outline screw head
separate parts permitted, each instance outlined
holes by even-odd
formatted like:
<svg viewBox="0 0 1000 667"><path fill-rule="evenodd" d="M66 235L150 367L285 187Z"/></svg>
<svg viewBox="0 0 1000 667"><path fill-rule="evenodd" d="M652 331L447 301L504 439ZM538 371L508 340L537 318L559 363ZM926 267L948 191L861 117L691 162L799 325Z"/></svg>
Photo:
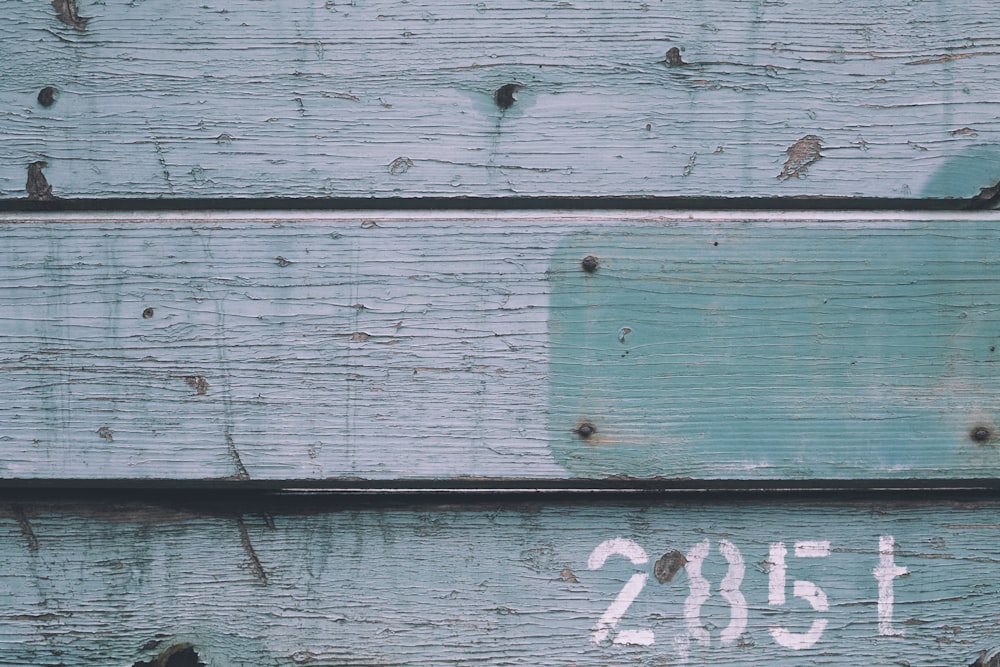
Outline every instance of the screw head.
<svg viewBox="0 0 1000 667"><path fill-rule="evenodd" d="M581 262L581 269L587 273L593 274L599 269L599 259L593 255L587 255Z"/></svg>
<svg viewBox="0 0 1000 667"><path fill-rule="evenodd" d="M989 428L982 426L975 426L969 433L969 437L975 442L981 444L985 443L991 440L993 436Z"/></svg>
<svg viewBox="0 0 1000 667"><path fill-rule="evenodd" d="M586 440L593 436L597 431L596 427L591 422L583 422L578 425L574 431L580 438Z"/></svg>

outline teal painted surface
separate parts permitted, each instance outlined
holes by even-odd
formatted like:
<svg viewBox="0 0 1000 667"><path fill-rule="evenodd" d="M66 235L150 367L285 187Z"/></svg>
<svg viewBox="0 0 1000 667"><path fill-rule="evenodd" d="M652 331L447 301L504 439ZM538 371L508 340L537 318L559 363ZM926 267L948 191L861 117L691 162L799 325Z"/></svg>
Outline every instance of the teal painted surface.
<svg viewBox="0 0 1000 667"><path fill-rule="evenodd" d="M993 224L917 224L883 228L849 222L805 230L794 225L685 225L660 228L589 230L568 237L553 260L553 291L550 304L550 430L558 460L575 473L596 474L786 478L910 477L941 471L969 477L997 466L1000 324L998 230ZM589 255L599 257L599 268L591 274L581 269L581 259ZM597 430L587 439L573 432L585 422Z"/></svg>
<svg viewBox="0 0 1000 667"><path fill-rule="evenodd" d="M904 214L523 211L511 212L6 215L0 221L0 327L0 478L328 480L332 482L415 480L606 480L626 475L670 481L705 480L997 478L1000 467L997 414L1000 298L995 250L1000 234L1000 213ZM584 418L593 422L598 433L586 442L573 432ZM580 269L583 255L600 256L599 272L589 277ZM982 443L969 438L976 426L987 433Z"/></svg>
<svg viewBox="0 0 1000 667"><path fill-rule="evenodd" d="M79 0L79 14L90 19L83 31L61 21L48 1L6 0L0 37L0 198L24 197L28 165L41 160L56 197L140 197L629 195L969 197L1000 180L995 5L989 0L914 2L910 0L814 0L805 4L733 0L687 3L614 1L558 3L506 0L491 2L350 2L310 0L157 3ZM505 112L493 102L496 89L511 83L525 86ZM50 85L58 90L50 107L38 102L38 93ZM684 66L669 67L664 53L678 47Z"/></svg>
<svg viewBox="0 0 1000 667"><path fill-rule="evenodd" d="M506 505L466 507L426 505L408 509L371 509L242 516L137 504L29 503L0 509L0 640L2 665L127 665L149 659L174 642L190 642L207 665L241 667L308 665L672 665L849 664L968 665L983 650L995 649L1000 608L1000 510L996 503L894 505L890 503L858 504L619 505L602 503ZM645 583L606 637L595 643L595 629L624 586L638 574ZM773 629L804 635L820 621L824 628L811 647L795 649L777 642ZM661 584L669 568L654 565L675 550L694 561L708 543L698 574L690 562ZM593 553L609 540L629 541L633 558L612 554L597 568ZM892 617L879 613L880 579L891 571ZM803 590L808 581L825 595L826 605L792 593ZM784 545L784 577L774 574L776 545ZM625 645L614 642L632 631L652 643ZM745 609L745 624L729 635L735 608Z"/></svg>

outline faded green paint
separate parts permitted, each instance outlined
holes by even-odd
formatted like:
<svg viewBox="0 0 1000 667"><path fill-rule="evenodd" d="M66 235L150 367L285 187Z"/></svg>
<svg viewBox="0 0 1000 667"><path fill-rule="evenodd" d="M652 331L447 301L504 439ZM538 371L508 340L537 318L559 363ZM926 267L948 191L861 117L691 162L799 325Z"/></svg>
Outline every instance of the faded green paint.
<svg viewBox="0 0 1000 667"><path fill-rule="evenodd" d="M690 224L584 231L566 239L553 260L550 311L550 432L558 461L575 473L597 476L619 474L647 477L839 478L994 475L999 462L1000 364L1000 229L990 224L879 225L840 223L806 229L797 226L697 224L697 213ZM588 255L599 258L599 267L590 274L580 263ZM573 431L586 422L597 430L585 438Z"/></svg>
<svg viewBox="0 0 1000 667"><path fill-rule="evenodd" d="M996 258L1000 213L880 214L741 212L365 212L0 215L0 308L5 343L0 351L0 478L308 479L355 484L360 480L561 479L604 480L625 475L668 480L779 479L999 478L1000 468L997 415L1000 299ZM580 260L590 252L601 260L597 273L585 275ZM586 418L598 432L585 442L572 432ZM977 425L984 428L983 443L969 438Z"/></svg>
<svg viewBox="0 0 1000 667"><path fill-rule="evenodd" d="M595 667L605 665L907 664L911 667L970 664L980 651L998 647L996 619L1000 616L1000 508L994 503L896 505L891 503L609 504L605 502L509 504L498 503L466 507L427 505L407 509L277 510L265 516L94 501L26 504L0 508L0 641L3 665L128 665L151 658L173 643L190 642L207 665L225 667L316 665L523 665ZM635 598L602 641L593 641L602 617L630 578L646 576ZM776 641L772 628L805 634L818 620L826 624L812 647L793 649ZM891 619L880 618L878 568L893 569ZM600 567L592 558L600 545L616 538L629 541L633 559L612 553ZM792 593L801 581L810 582L825 594L826 609ZM699 582L691 562L684 565L674 551L693 561L699 548L705 550L700 570L706 598L697 606ZM647 645L614 644L629 632L646 632ZM725 632L745 602L745 624L727 639ZM784 546L785 575L774 574L776 543ZM743 562L739 577L720 549ZM267 511L259 502L247 512Z"/></svg>

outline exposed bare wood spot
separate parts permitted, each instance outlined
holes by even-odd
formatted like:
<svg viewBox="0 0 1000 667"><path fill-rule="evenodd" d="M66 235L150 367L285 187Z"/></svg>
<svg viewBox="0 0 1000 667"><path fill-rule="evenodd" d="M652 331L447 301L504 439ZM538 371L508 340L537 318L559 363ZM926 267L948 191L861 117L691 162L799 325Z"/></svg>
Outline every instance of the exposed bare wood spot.
<svg viewBox="0 0 1000 667"><path fill-rule="evenodd" d="M29 200L38 201L45 201L54 199L52 192L52 188L43 173L43 168L47 167L47 162L43 161L35 161L28 165L26 188Z"/></svg>
<svg viewBox="0 0 1000 667"><path fill-rule="evenodd" d="M570 583L579 583L579 581L571 569L565 568L560 571L560 578L564 581Z"/></svg>
<svg viewBox="0 0 1000 667"><path fill-rule="evenodd" d="M659 558L654 565L654 575L661 584L670 582L674 577L688 562L685 556L678 550L672 550Z"/></svg>
<svg viewBox="0 0 1000 667"><path fill-rule="evenodd" d="M132 667L206 667L205 663L201 661L192 644L180 644L172 645L151 661L137 661Z"/></svg>
<svg viewBox="0 0 1000 667"><path fill-rule="evenodd" d="M802 177L810 166L822 158L821 152L822 146L822 138L816 135L806 135L786 149L788 157L784 164L782 172L778 175L778 180L786 180L793 177L798 178Z"/></svg>
<svg viewBox="0 0 1000 667"><path fill-rule="evenodd" d="M81 31L86 30L86 25L90 19L79 16L77 7L76 0L52 0L51 5L56 11L58 18L64 23L71 26L75 29Z"/></svg>
<svg viewBox="0 0 1000 667"><path fill-rule="evenodd" d="M187 383L190 386L195 390L198 395L206 395L209 384L204 376L185 376L184 379Z"/></svg>
<svg viewBox="0 0 1000 667"><path fill-rule="evenodd" d="M113 443L113 433L112 429L106 426L101 426L97 431L97 433L101 438Z"/></svg>
<svg viewBox="0 0 1000 667"><path fill-rule="evenodd" d="M22 534L25 539L29 551L38 551L39 547L38 541L32 526L23 509L19 504L12 506L12 513L16 518Z"/></svg>
<svg viewBox="0 0 1000 667"><path fill-rule="evenodd" d="M266 585L268 581L266 573L250 539L248 531L245 523L241 516L237 520L240 533L240 538L242 546L250 562L251 569L255 577L262 583Z"/></svg>
<svg viewBox="0 0 1000 667"><path fill-rule="evenodd" d="M364 342L370 338L370 334L363 332L355 332L351 334L351 340L355 342Z"/></svg>
<svg viewBox="0 0 1000 667"><path fill-rule="evenodd" d="M978 133L973 129L969 127L964 127L952 131L951 134L954 136L961 136L978 137Z"/></svg>
<svg viewBox="0 0 1000 667"><path fill-rule="evenodd" d="M979 193L972 198L973 208L992 208L1000 204L1000 180L992 186L981 188Z"/></svg>
<svg viewBox="0 0 1000 667"><path fill-rule="evenodd" d="M689 64L683 61L679 47L673 46L666 53L664 62L671 67L680 67Z"/></svg>
<svg viewBox="0 0 1000 667"><path fill-rule="evenodd" d="M392 161L389 166L389 172L392 174L399 174L406 173L410 168L414 166L414 162L410 158L401 156Z"/></svg>
<svg viewBox="0 0 1000 667"><path fill-rule="evenodd" d="M216 137L216 143L222 145L228 145L232 143L234 139L232 135L228 133L222 133Z"/></svg>
<svg viewBox="0 0 1000 667"><path fill-rule="evenodd" d="M38 103L44 107L49 107L53 105L55 101L57 90L55 87L50 86L46 86L39 91L37 98Z"/></svg>
<svg viewBox="0 0 1000 667"><path fill-rule="evenodd" d="M505 110L511 107L516 101L515 93L523 89L523 85L515 83L509 83L502 86L495 91L494 96L495 103L501 110Z"/></svg>
<svg viewBox="0 0 1000 667"><path fill-rule="evenodd" d="M942 63L971 57L975 55L985 55L987 54L965 53L959 54L948 54L936 57L916 60L906 63L909 65L918 65Z"/></svg>

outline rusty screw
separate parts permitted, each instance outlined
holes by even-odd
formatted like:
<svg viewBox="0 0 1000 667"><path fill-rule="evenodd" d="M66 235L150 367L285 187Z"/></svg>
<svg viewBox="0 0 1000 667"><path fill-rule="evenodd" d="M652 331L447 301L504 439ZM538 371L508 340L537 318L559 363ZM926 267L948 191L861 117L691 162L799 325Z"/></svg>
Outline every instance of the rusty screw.
<svg viewBox="0 0 1000 667"><path fill-rule="evenodd" d="M596 427L591 422L581 422L574 431L580 438L585 440L594 435L597 431Z"/></svg>
<svg viewBox="0 0 1000 667"><path fill-rule="evenodd" d="M593 274L598 270L599 266L599 260L596 256L592 255L588 255L582 260L581 265L582 269L587 273Z"/></svg>

